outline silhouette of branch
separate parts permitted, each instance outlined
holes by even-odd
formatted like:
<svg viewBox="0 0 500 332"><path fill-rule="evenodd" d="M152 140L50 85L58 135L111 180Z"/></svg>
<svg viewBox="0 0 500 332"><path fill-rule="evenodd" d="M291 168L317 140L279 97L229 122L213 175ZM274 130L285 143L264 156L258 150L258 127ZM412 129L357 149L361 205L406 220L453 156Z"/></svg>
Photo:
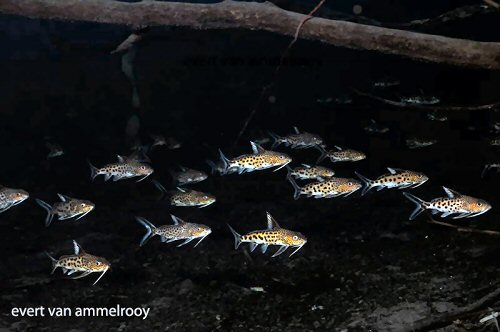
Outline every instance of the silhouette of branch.
<svg viewBox="0 0 500 332"><path fill-rule="evenodd" d="M267 31L289 36L294 36L297 27L306 15L283 10L271 3L239 2L228 0L213 4L156 1L146 0L139 2L123 2L108 0L1 0L0 5L0 13L18 15L35 18L74 21L79 21L136 26L183 26L198 29L224 29L235 28ZM491 69L500 69L500 42L481 42L372 26L349 22L317 18L302 27L300 37L342 47L375 51L387 54L397 55L417 60L460 66Z"/></svg>
<svg viewBox="0 0 500 332"><path fill-rule="evenodd" d="M429 216L429 220L427 222L431 224L441 225L446 227L453 228L459 232L475 233L491 235L496 236L500 236L500 231L487 230L470 228L471 227L463 227L456 225L438 221Z"/></svg>
<svg viewBox="0 0 500 332"><path fill-rule="evenodd" d="M382 103L388 105L400 108L412 109L428 111L471 111L488 110L492 110L500 107L500 102L490 103L492 104L463 106L451 105L447 106L425 105L413 104L391 100L387 99L368 93L353 89L353 90L357 95L371 99Z"/></svg>

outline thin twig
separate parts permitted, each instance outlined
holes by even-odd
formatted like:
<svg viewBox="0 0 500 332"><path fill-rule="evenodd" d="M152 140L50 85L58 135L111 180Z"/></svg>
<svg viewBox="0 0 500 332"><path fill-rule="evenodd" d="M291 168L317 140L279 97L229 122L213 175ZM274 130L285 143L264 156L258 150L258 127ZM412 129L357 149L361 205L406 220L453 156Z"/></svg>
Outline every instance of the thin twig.
<svg viewBox="0 0 500 332"><path fill-rule="evenodd" d="M470 228L471 227L463 227L439 221L436 220L429 215L429 219L427 222L431 224L435 224L448 227L456 229L459 232L476 233L485 234L489 235L500 236L500 231L486 230Z"/></svg>
<svg viewBox="0 0 500 332"><path fill-rule="evenodd" d="M471 111L488 110L492 110L500 107L500 102L482 105L460 106L455 105L445 106L423 105L405 103L387 99L368 93L353 89L353 90L357 95L381 102L388 105L400 108L413 109L417 110L432 111Z"/></svg>
<svg viewBox="0 0 500 332"><path fill-rule="evenodd" d="M300 31L305 23L312 18L312 16L323 4L326 0L321 0L302 20L297 27L293 39L283 53L281 57L278 65L275 70L273 82L266 85L262 88L261 92L256 104L250 113L243 125L233 145L232 149L234 150L238 142L246 130L250 122L254 116L263 100L268 90L273 87L277 76L291 48L298 39Z"/></svg>

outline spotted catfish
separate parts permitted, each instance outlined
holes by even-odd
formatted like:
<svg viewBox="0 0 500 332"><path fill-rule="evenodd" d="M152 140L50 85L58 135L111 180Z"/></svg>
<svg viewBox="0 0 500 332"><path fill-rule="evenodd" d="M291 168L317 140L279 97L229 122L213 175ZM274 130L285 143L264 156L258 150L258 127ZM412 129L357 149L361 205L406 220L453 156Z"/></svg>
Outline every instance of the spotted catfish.
<svg viewBox="0 0 500 332"><path fill-rule="evenodd" d="M0 213L6 211L12 207L17 205L29 198L29 194L25 190L9 188L0 186Z"/></svg>
<svg viewBox="0 0 500 332"><path fill-rule="evenodd" d="M358 190L363 186L360 182L354 179L346 178L342 178L332 177L325 181L321 181L308 183L302 187L299 187L292 177L289 177L289 181L290 181L295 191L294 194L294 198L295 200L299 199L300 195L306 195L307 197L322 198L330 198L342 196L347 197Z"/></svg>
<svg viewBox="0 0 500 332"><path fill-rule="evenodd" d="M428 210L433 214L442 213L441 217L447 217L451 215L455 215L452 219L457 219L466 217L467 218L475 217L487 212L491 209L491 205L487 202L483 200L461 194L448 188L443 186L444 191L447 195L447 197L436 198L429 202L427 202L407 192L403 193L410 201L414 202L417 206L408 219L412 220L422 212Z"/></svg>
<svg viewBox="0 0 500 332"><path fill-rule="evenodd" d="M45 220L45 225L48 227L51 223L54 216L58 216L58 220L65 220L76 217L75 220L79 220L92 211L96 207L93 203L87 200L76 199L61 194L57 194L61 200L61 202L57 202L51 206L45 202L39 199L36 199L36 202L43 208L47 211L47 216Z"/></svg>
<svg viewBox="0 0 500 332"><path fill-rule="evenodd" d="M196 207L203 208L208 206L216 202L216 199L213 195L193 190L184 189L178 187L176 191L168 192L158 181L154 180L153 182L156 187L161 191L162 195L168 197L171 205L175 206L184 207Z"/></svg>
<svg viewBox="0 0 500 332"><path fill-rule="evenodd" d="M175 185L180 186L201 182L207 179L208 175L205 172L192 169L181 166L179 166L181 172L176 172L172 171L171 174L174 181Z"/></svg>
<svg viewBox="0 0 500 332"><path fill-rule="evenodd" d="M421 148L433 145L437 143L437 140L433 139L425 139L413 137L406 140L406 144L408 148L413 149L417 148Z"/></svg>
<svg viewBox="0 0 500 332"><path fill-rule="evenodd" d="M273 149L282 144L293 149L301 149L315 147L320 146L323 142L322 138L318 135L306 132L302 132L296 127L294 127L294 133L284 137L279 136L273 133L269 133L273 140L272 149Z"/></svg>
<svg viewBox="0 0 500 332"><path fill-rule="evenodd" d="M125 158L121 156L118 156L118 162L114 163L108 164L101 168L94 167L89 161L89 165L91 169L91 177L93 181L98 175L104 175L104 180L106 181L112 178L114 182L115 181L137 177L142 177L136 182L139 182L143 180L153 173L153 168L146 164L134 159Z"/></svg>
<svg viewBox="0 0 500 332"><path fill-rule="evenodd" d="M93 284L94 286L109 269L111 265L105 258L96 256L86 253L78 243L73 239L74 255L66 255L56 259L46 252L46 255L52 260L52 275L58 267L62 268L63 272L69 276L75 273L81 273L73 277L71 279L77 279L85 277L93 273L102 273Z"/></svg>
<svg viewBox="0 0 500 332"><path fill-rule="evenodd" d="M422 173L394 168L387 167L388 172L390 173L379 176L376 180L371 180L356 172L355 173L364 183L365 185L362 191L362 195L366 194L370 189L375 188L379 191L385 188L396 188L400 189L409 188L415 188L425 183L428 179L428 177Z"/></svg>
<svg viewBox="0 0 500 332"><path fill-rule="evenodd" d="M294 168L293 169L287 166L288 170L288 177L292 176L297 179L308 180L315 179L319 181L333 177L336 173L334 171L328 168L320 166L313 166L305 164L302 164L302 166Z"/></svg>
<svg viewBox="0 0 500 332"><path fill-rule="evenodd" d="M224 174L226 174L232 169L237 169L238 174L268 169L270 168L277 167L274 171L276 171L288 165L293 160L287 154L266 150L259 145L253 142L250 142L254 154L247 154L231 159L225 157L221 150L219 150L221 159L224 164Z"/></svg>
<svg viewBox="0 0 500 332"><path fill-rule="evenodd" d="M164 225L157 227L147 220L141 217L136 217L136 220L146 228L147 232L140 242L140 246L142 246L152 237L156 235L160 236L162 242L169 243L175 241L182 240L184 241L176 246L180 247L198 238L199 240L194 247L201 243L211 232L210 227L200 224L186 222L179 218L173 215L170 215L174 223L173 225Z"/></svg>
<svg viewBox="0 0 500 332"><path fill-rule="evenodd" d="M235 239L235 250L243 243L246 242L250 244L250 251L252 252L260 245L261 252L265 253L270 245L281 246L271 257L275 257L281 254L289 248L297 248L289 255L291 256L301 249L307 242L307 238L300 233L281 228L274 218L267 211L267 229L263 230L256 230L244 235L241 235L234 230L230 225L228 225Z"/></svg>
<svg viewBox="0 0 500 332"><path fill-rule="evenodd" d="M338 146L335 146L336 150L327 150L323 147L320 147L321 155L316 163L319 163L325 159L325 158L329 158L332 162L353 162L363 160L367 157L363 152L351 149L344 149Z"/></svg>

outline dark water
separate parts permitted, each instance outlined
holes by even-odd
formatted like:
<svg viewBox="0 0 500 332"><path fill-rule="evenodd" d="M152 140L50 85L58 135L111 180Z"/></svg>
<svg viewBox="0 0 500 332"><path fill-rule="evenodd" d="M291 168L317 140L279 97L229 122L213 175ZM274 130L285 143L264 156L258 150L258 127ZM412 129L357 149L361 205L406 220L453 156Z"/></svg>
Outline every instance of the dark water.
<svg viewBox="0 0 500 332"><path fill-rule="evenodd" d="M59 23L3 17L1 41L0 141L2 185L28 190L30 200L0 215L3 262L1 269L0 326L9 330L56 331L112 330L229 331L263 330L268 331L411 330L414 321L470 304L499 286L498 237L464 232L427 224L423 216L413 223L407 220L414 206L396 190L324 200L294 199L292 186L285 180L286 170L220 177L214 176L191 187L215 194L218 202L204 209L170 207L150 181L91 182L87 159L99 166L115 160L115 154L128 154L130 145L125 135L126 121L133 115L140 116L142 141L148 142L150 132L174 137L183 143L181 150L155 149L150 155L155 172L153 178L172 188L169 170L181 165L209 171L205 159L216 159L218 147L231 157L251 151L248 141L272 131L282 134L291 133L293 126L321 135L329 146L338 145L363 150L369 158L357 163L322 164L333 167L339 176L354 177L354 170L373 178L385 172L385 166L422 171L431 179L413 193L425 199L442 196L442 185L491 202L493 209L480 217L455 223L469 228L498 230L498 175L493 171L483 180L480 175L485 163L499 162L497 149L488 144L490 124L500 120L498 112L452 112L447 122L429 121L425 112L393 108L353 95L351 87L370 92L371 82L390 76L402 81L400 86L379 93L390 99L423 92L439 97L443 104L484 104L499 100L499 73L414 62L367 52L341 49L313 42L299 41L276 77L276 64L290 39L262 32L228 31L155 30L138 50L135 66L141 109L131 107L131 85L121 71L120 55L108 54L129 33L124 28L95 25ZM309 243L292 258L233 250L233 240L226 223L243 232L265 227L265 211L270 211L282 226L304 233ZM133 220L138 214L158 225L169 223L169 214L211 226L213 232L197 249L189 245L180 248L154 240L138 248L145 229ZM92 253L109 259L113 267L96 286L90 286L95 278L67 280L59 272L50 277L50 262L43 251L57 255L70 254L72 238ZM10 315L12 307L109 307L115 305L152 308L148 318L15 318ZM57 192L96 202L96 209L81 221L55 222L48 228L44 228L45 213L32 198L55 202ZM441 29L438 33L480 40L494 33L485 27L489 21L467 21ZM442 2L417 14L409 8L394 8L394 15L404 13L411 19L432 16L457 5ZM320 154L315 150L280 149L293 157L295 165L314 162ZM404 140L412 136L435 138L440 142L428 148L409 150ZM391 129L387 134L368 134L362 129L372 118ZM46 140L63 145L65 156L47 160ZM353 104L317 103L317 98L352 96ZM237 145L233 145L244 122L254 106L258 110ZM368 1L366 5L376 19L390 20ZM259 103L262 87L272 82L273 86ZM250 287L262 287L265 292L252 291ZM476 316L466 323L477 323Z"/></svg>

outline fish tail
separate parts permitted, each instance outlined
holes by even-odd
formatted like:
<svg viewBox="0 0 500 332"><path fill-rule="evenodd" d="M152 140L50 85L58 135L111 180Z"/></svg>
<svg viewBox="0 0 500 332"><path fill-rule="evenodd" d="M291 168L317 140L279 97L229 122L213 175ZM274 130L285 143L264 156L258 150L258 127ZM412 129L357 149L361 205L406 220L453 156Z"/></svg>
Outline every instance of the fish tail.
<svg viewBox="0 0 500 332"><path fill-rule="evenodd" d="M36 202L43 208L47 211L47 216L45 220L45 226L48 227L51 223L53 219L54 215L52 212L52 208L50 205L43 201L39 199L36 199Z"/></svg>
<svg viewBox="0 0 500 332"><path fill-rule="evenodd" d="M219 154L224 167L223 166L224 171L223 171L222 175L225 175L227 173L229 166L230 161L229 160L223 153L221 149L219 149Z"/></svg>
<svg viewBox="0 0 500 332"><path fill-rule="evenodd" d="M52 263L52 269L51 273L52 275L55 271L57 267L57 263L58 261L46 251L45 252L45 253L50 259Z"/></svg>
<svg viewBox="0 0 500 332"><path fill-rule="evenodd" d="M90 161L87 161L88 164L90 168L91 174L91 179L94 180L95 178L99 173L99 172L98 168L93 165Z"/></svg>
<svg viewBox="0 0 500 332"><path fill-rule="evenodd" d="M317 161L315 162L318 164L322 162L326 157L327 156L327 152L326 149L319 145L315 147L317 147L317 148L321 153L321 154Z"/></svg>
<svg viewBox="0 0 500 332"><path fill-rule="evenodd" d="M355 171L354 173L363 181L365 185L362 191L361 195L365 195L371 188L373 188L374 181L371 180L365 177L359 173Z"/></svg>
<svg viewBox="0 0 500 332"><path fill-rule="evenodd" d="M490 170L491 166L489 165L485 165L481 174L481 178L484 178L487 172Z"/></svg>
<svg viewBox="0 0 500 332"><path fill-rule="evenodd" d="M268 132L270 136L271 137L273 142L271 148L272 149L273 149L280 145L281 141L281 137L278 135L272 132Z"/></svg>
<svg viewBox="0 0 500 332"><path fill-rule="evenodd" d="M228 223L227 225L229 228L235 239L235 249L239 249L237 248L242 244L241 235L234 230Z"/></svg>
<svg viewBox="0 0 500 332"><path fill-rule="evenodd" d="M159 198L162 198L167 195L168 192L164 186L156 180L152 180L153 183L157 189L161 192L161 197Z"/></svg>
<svg viewBox="0 0 500 332"><path fill-rule="evenodd" d="M298 200L300 196L301 192L301 189L293 178L294 177L290 177L292 176L288 177L289 182L291 183L294 189L294 196L293 196L295 200Z"/></svg>
<svg viewBox="0 0 500 332"><path fill-rule="evenodd" d="M292 170L293 172L292 168L288 165L287 166L286 164L287 174L286 178L288 179L292 177Z"/></svg>
<svg viewBox="0 0 500 332"><path fill-rule="evenodd" d="M216 165L213 161L209 160L206 160L206 162L209 166L211 170L211 175L215 175L216 173Z"/></svg>
<svg viewBox="0 0 500 332"><path fill-rule="evenodd" d="M140 246L143 246L151 237L155 235L154 232L156 229L156 228L152 223L145 219L141 217L136 217L136 220L145 227L147 231L143 238L141 239Z"/></svg>
<svg viewBox="0 0 500 332"><path fill-rule="evenodd" d="M428 208L429 204L423 200L407 192L404 192L403 195L411 201L415 203L417 206L415 210L412 213L409 218L409 220L414 220L417 216Z"/></svg>

